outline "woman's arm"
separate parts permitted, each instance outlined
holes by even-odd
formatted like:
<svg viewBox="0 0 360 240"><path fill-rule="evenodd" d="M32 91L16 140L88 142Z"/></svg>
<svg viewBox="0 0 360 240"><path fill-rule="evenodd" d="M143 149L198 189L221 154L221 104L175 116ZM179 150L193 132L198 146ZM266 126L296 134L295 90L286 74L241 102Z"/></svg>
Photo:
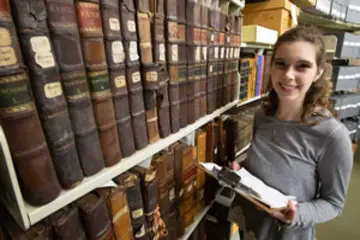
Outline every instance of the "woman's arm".
<svg viewBox="0 0 360 240"><path fill-rule="evenodd" d="M353 155L351 143L347 130L341 125L334 131L328 139L323 139L325 140L323 157L319 160L318 169L319 178L321 186L318 198L312 201L302 203L298 203L295 218L288 227L291 228L304 228L313 226L316 224L325 222L333 219L340 215L343 209L353 164Z"/></svg>

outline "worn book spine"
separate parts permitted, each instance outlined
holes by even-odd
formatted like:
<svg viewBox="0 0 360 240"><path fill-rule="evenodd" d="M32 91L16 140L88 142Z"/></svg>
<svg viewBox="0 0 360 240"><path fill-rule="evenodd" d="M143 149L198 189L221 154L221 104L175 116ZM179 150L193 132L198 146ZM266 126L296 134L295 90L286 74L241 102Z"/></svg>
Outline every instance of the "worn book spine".
<svg viewBox="0 0 360 240"><path fill-rule="evenodd" d="M168 136L172 133L171 132L170 111L169 96L168 90L169 76L165 66L159 66L158 79L159 77L159 88L157 92L156 90L156 103L157 107L158 119L160 135L163 138Z"/></svg>
<svg viewBox="0 0 360 240"><path fill-rule="evenodd" d="M104 163L95 121L85 69L83 59L75 8L74 4L72 0L45 0L47 11L47 21L49 28L54 49L55 56L60 69L62 84L64 93L68 107L69 114L72 124L72 128L74 132L76 145L78 154L84 175L89 176L99 171L104 167ZM66 46L67 51L62 50Z"/></svg>
<svg viewBox="0 0 360 240"><path fill-rule="evenodd" d="M17 26L24 55L24 60L29 68L31 83L35 99L39 114L52 157L58 178L63 188L71 188L78 184L83 178L83 173L81 168L69 115L63 90L61 83L61 78L58 66L54 56L54 54L46 19L41 17L46 15L46 7L43 0L37 1L23 1L17 0L12 3L13 16Z"/></svg>
<svg viewBox="0 0 360 240"><path fill-rule="evenodd" d="M156 178L158 182L158 199L160 210L162 216L165 217L165 215L168 215L169 209L169 197L167 179L167 168L168 156L167 152L165 152L160 155L155 156L153 160L153 163L156 168Z"/></svg>
<svg viewBox="0 0 360 240"><path fill-rule="evenodd" d="M128 208L124 186L121 185L116 188L105 188L97 189L96 191L98 195L103 196L106 200L110 217L111 217L115 238L116 239L129 239L129 237L132 237L132 231L130 215L129 208Z"/></svg>
<svg viewBox="0 0 360 240"><path fill-rule="evenodd" d="M7 1L2 0L0 6L0 27L2 33L0 37L1 46L0 63L0 117L5 134L21 186L23 195L26 201L33 205L42 205L50 202L56 198L60 192L60 186L54 168L53 164L35 105L30 85L29 78L23 67L21 52L15 28L10 12L10 7Z"/></svg>
<svg viewBox="0 0 360 240"><path fill-rule="evenodd" d="M125 50L122 38L120 19L120 15L119 0L103 0L101 3L101 11L106 49L106 54L110 77L111 90L114 104L115 116L122 156L124 157L128 157L136 151L135 146L133 130L129 106L129 99L126 83L125 60Z"/></svg>
<svg viewBox="0 0 360 240"><path fill-rule="evenodd" d="M90 193L76 201L79 208L81 217L83 222L86 233L87 239L94 239L92 240L103 239L113 239L112 237L108 238L109 232L109 228L111 232L111 236L113 234L111 220L107 208L106 202L104 196L98 196L94 193Z"/></svg>
<svg viewBox="0 0 360 240"><path fill-rule="evenodd" d="M77 206L69 206L57 212L50 217L53 226L55 239L62 240L72 239L85 240L86 236L85 230L80 217L79 210Z"/></svg>
<svg viewBox="0 0 360 240"><path fill-rule="evenodd" d="M142 196L141 183L139 177L135 174L128 172L119 176L114 179L116 183L125 187L127 200L130 211L131 222L132 226L133 234L134 239L148 239L148 235L146 227L146 220L144 212L144 204Z"/></svg>
<svg viewBox="0 0 360 240"><path fill-rule="evenodd" d="M102 24L99 1L76 1L77 16L81 39L85 63L94 111L96 121L101 145L105 163L105 166L112 166L121 160L121 153L117 129L113 101L109 81L108 66L106 60L105 47L103 37Z"/></svg>

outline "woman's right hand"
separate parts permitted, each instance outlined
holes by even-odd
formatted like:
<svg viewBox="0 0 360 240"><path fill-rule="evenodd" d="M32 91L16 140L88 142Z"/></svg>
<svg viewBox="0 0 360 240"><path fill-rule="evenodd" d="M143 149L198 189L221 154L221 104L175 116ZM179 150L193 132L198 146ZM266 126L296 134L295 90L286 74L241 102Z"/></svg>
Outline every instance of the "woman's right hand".
<svg viewBox="0 0 360 240"><path fill-rule="evenodd" d="M238 162L234 161L232 163L232 169L235 171L241 170L239 169L241 168Z"/></svg>

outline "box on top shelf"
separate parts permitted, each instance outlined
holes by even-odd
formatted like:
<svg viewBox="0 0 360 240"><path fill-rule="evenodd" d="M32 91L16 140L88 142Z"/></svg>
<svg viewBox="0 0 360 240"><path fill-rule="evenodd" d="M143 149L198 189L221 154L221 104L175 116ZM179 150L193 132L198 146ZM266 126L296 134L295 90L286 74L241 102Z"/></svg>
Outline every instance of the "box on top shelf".
<svg viewBox="0 0 360 240"><path fill-rule="evenodd" d="M331 96L330 98L332 101L335 109L338 114L338 117L341 119L352 117L359 115L360 104L360 94L352 93L348 94L344 94Z"/></svg>
<svg viewBox="0 0 360 240"><path fill-rule="evenodd" d="M331 6L332 0L290 0L296 5L304 10L316 13L321 13L327 15L331 14L330 13Z"/></svg>
<svg viewBox="0 0 360 240"><path fill-rule="evenodd" d="M339 66L334 66L333 69L333 73L332 77L333 87L334 91L344 91L348 90L357 89L359 86L360 74L360 67Z"/></svg>
<svg viewBox="0 0 360 240"><path fill-rule="evenodd" d="M242 42L247 43L269 44L275 44L276 41L278 37L278 32L274 30L263 27L256 25L252 25L246 26L244 25L242 29Z"/></svg>
<svg viewBox="0 0 360 240"><path fill-rule="evenodd" d="M360 13L360 1L358 0L349 0L348 13L347 11L346 20L347 22L356 23L360 24L360 17L359 19Z"/></svg>
<svg viewBox="0 0 360 240"><path fill-rule="evenodd" d="M348 10L349 2L349 0L332 0L330 15L337 19L339 19L343 21L346 19L346 15Z"/></svg>
<svg viewBox="0 0 360 240"><path fill-rule="evenodd" d="M277 31L280 35L282 34L291 28L297 25L297 19L298 13L296 10L296 14L283 8L279 8L277 9L273 9L246 13L244 17L244 25L254 25L254 24L269 28Z"/></svg>
<svg viewBox="0 0 360 240"><path fill-rule="evenodd" d="M342 59L356 58L360 58L360 35L356 35L351 33L346 32L344 33L336 33L337 38L336 57Z"/></svg>

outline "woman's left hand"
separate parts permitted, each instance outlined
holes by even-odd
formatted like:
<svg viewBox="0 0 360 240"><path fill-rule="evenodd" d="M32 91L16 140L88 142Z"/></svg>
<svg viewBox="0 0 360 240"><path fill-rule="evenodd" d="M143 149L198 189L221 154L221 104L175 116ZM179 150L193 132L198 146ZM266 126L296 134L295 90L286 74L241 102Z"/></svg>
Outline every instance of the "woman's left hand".
<svg viewBox="0 0 360 240"><path fill-rule="evenodd" d="M296 205L290 200L288 204L288 206L285 210L277 212L272 213L271 215L276 218L282 222L286 224L289 224L295 219L297 210Z"/></svg>

